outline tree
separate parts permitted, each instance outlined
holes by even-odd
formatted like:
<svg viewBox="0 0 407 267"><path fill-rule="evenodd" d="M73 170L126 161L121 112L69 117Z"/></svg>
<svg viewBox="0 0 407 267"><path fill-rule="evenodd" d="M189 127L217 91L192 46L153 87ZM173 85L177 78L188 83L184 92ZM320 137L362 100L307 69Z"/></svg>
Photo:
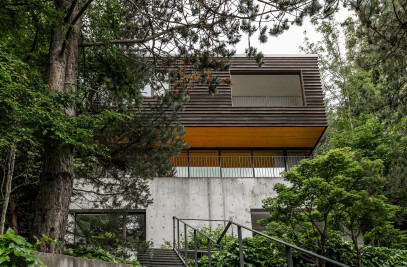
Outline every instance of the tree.
<svg viewBox="0 0 407 267"><path fill-rule="evenodd" d="M271 229L270 234L305 247L322 255L326 255L328 242L340 239L344 235L350 237L356 249L356 257L360 267L362 259L358 242L358 238L363 234L372 238L377 238L382 240L370 240L371 244L379 243L384 240L378 234L372 234L380 229L385 228L401 239L405 238L405 234L394 228L391 223L396 211L397 207L386 203L386 199L382 193L384 180L381 174L381 162L363 159L359 161L355 160L355 154L348 149L335 149L325 154L312 159L303 160L300 164L284 174L284 180L290 184L278 184L274 187L278 196L265 199L262 206L270 213L270 218L265 220L261 223ZM307 260L319 266L325 266L324 262L307 258Z"/></svg>
<svg viewBox="0 0 407 267"><path fill-rule="evenodd" d="M35 179L32 175L38 172L38 167L33 163L39 155L36 152L40 142L37 135L39 120L43 119L42 115L49 115L52 113L47 111L49 107L46 100L48 98L46 88L40 76L35 70L31 70L28 65L18 59L8 52L3 43L0 43L1 50L0 55L0 84L2 89L0 93L0 112L1 116L0 125L0 169L3 173L1 186L2 202L2 208L0 224L0 234L4 233L6 221L6 216L10 203L12 214L12 222L15 232L17 232L17 221L15 200L19 194L15 194L17 189L35 183ZM27 153L27 146L30 146L31 151Z"/></svg>
<svg viewBox="0 0 407 267"><path fill-rule="evenodd" d="M403 211L397 215L397 228L406 229L405 209L406 205L404 187L407 174L405 169L406 147L406 135L404 106L402 102L402 84L405 70L402 66L403 62L392 64L390 68L386 68L382 65L389 60L394 61L400 60L405 52L401 50L393 51L399 55L397 59L391 55L389 59L375 42L367 40L367 34L372 34L363 22L355 21L348 19L341 25L331 19L321 23L316 23L317 29L323 36L323 41L314 44L307 41L303 50L312 53L318 53L320 57L320 64L323 78L323 88L325 92L328 109L328 128L314 152L316 154L325 153L331 149L337 148L350 147L361 157L366 157L372 160L381 159L384 165L383 175L387 178L386 196L392 203L401 207ZM387 19L395 18L394 10L375 10L379 13L385 12L389 15L383 20L382 16L372 15L371 23L387 25ZM393 23L395 32L403 31L397 23ZM346 46L342 49L337 45L343 38ZM384 41L376 37L379 42ZM376 29L382 31L381 27ZM389 102L395 104L390 106Z"/></svg>
<svg viewBox="0 0 407 267"><path fill-rule="evenodd" d="M251 36L258 30L261 42L267 41L267 28L260 22L271 22L270 35L277 35L288 28L290 22L301 24L303 18L308 14L313 15L320 11L324 14L332 12L335 8L335 1L326 1L323 6L315 1L307 0L290 3L282 3L275 1L254 3L250 1L237 2L223 1L177 1L173 2L151 1L95 1L57 0L53 2L29 1L17 5L8 1L2 4L5 20L11 27L5 30L4 36L10 37L12 33L19 32L24 43L29 43L30 35L23 24L12 25L12 17L21 17L23 22L29 20L29 28L34 28L35 36L27 57L35 64L39 62L34 60L35 55L42 59L43 54L35 52L49 49L49 57L41 67L48 66L46 82L52 94L59 96L66 101L58 107L63 112L66 132L59 132L60 136L51 128L46 131L43 155L43 168L41 172L34 224L34 233L38 235L45 234L54 239L61 239L65 231L68 211L74 184L74 160L76 154L87 155L103 166L115 164L114 170L128 171L126 163L107 160L114 143L106 144L105 135L113 135L119 131L111 126L127 126L127 134L133 133L132 138L144 132L134 128L140 126L133 100L143 82L128 82L129 87L109 87L109 79L97 80L92 77L79 76L79 48L82 47L81 55L85 58L81 65L85 71L89 58L99 59L95 55L113 55L113 62L107 62L110 67L119 58L139 59L147 55L151 60L151 70L161 69L160 73L169 73L175 85L170 95L181 94L187 91L189 80L203 82L208 85L209 92L215 92L219 81L211 75L211 71L227 68L227 60L212 59L216 56L229 58L234 52L226 47L239 41L241 30ZM194 66L198 74L193 75L173 68L175 62ZM40 250L50 252L58 252L54 244L42 244ZM250 46L247 51L248 56L255 56L260 65L262 57ZM87 108L98 106L94 103L102 98L104 111ZM133 62L133 66L145 66L145 63ZM24 46L19 44L15 50L24 50ZM95 149L96 144L105 146ZM176 107L173 101L169 107ZM94 86L88 86L90 80ZM45 44L39 48L38 43ZM169 141L175 138L167 137ZM97 155L92 158L92 152ZM126 70L133 70L130 66ZM186 81L182 77L189 77ZM165 153L164 158L170 154ZM128 109L128 103L132 103Z"/></svg>

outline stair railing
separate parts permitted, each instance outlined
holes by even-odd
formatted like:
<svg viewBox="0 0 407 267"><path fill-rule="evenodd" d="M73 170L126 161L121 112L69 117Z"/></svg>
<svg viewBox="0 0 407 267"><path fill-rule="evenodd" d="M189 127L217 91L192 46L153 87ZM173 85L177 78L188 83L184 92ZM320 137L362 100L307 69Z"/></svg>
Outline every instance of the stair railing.
<svg viewBox="0 0 407 267"><path fill-rule="evenodd" d="M212 244L221 244L222 239L225 237L230 227L233 232L233 225L237 227L237 231L239 250L239 266L244 267L243 240L242 233L242 229L244 229L267 238L275 242L285 246L287 263L287 267L293 267L293 258L292 251L296 250L314 257L318 259L336 265L334 266L349 267L349 266L313 252L294 245L270 236L261 232L229 220L220 220L198 219L180 219L173 215L173 249L183 262L185 266L189 266L187 262L188 256L187 240L188 228L193 229L194 245L194 253L195 267L199 266L198 264L197 232L206 238L207 242L208 266L211 267ZM226 223L223 231L217 240L215 240L204 233L197 228L192 226L185 221L195 221L218 222L222 222ZM180 223L182 223L184 232L184 251L181 251L180 244ZM184 254L184 259L182 254Z"/></svg>

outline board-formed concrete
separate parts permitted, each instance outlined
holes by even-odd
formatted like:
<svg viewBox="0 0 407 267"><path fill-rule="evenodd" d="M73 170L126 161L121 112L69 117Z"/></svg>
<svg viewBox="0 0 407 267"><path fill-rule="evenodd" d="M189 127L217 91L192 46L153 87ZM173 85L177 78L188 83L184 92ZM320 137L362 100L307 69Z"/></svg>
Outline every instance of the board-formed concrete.
<svg viewBox="0 0 407 267"><path fill-rule="evenodd" d="M153 203L148 206L146 210L146 221L147 241L153 241L154 247L158 247L168 241L172 243L173 237L173 224L172 217L196 219L221 219L232 220L248 227L252 227L250 210L262 208L262 200L268 197L276 196L273 188L275 184L284 182L282 178L185 178L165 177L163 178L156 178L150 182L150 192L153 198ZM189 222L193 226L210 226L215 229L219 223L207 224L209 223ZM243 236L251 236L251 232L243 231Z"/></svg>

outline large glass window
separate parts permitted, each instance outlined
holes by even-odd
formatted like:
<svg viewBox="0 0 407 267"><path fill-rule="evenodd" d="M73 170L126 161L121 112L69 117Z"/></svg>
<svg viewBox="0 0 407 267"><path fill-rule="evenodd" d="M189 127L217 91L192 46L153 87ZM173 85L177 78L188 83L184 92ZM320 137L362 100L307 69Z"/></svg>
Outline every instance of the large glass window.
<svg viewBox="0 0 407 267"><path fill-rule="evenodd" d="M253 172L252 163L251 150L221 150L222 170L222 177L254 177Z"/></svg>
<svg viewBox="0 0 407 267"><path fill-rule="evenodd" d="M192 150L183 152L178 156L172 158L172 165L174 168L174 175L177 177L281 177L282 172L300 163L301 160L307 157L309 151L301 150L245 150Z"/></svg>
<svg viewBox="0 0 407 267"><path fill-rule="evenodd" d="M136 241L145 241L145 212L130 212L126 213L114 212L102 212L95 210L96 211L79 212L75 212L74 216L75 220L74 236L76 244L84 244L84 245L92 243L92 240L106 233L111 233L117 236Z"/></svg>
<svg viewBox="0 0 407 267"><path fill-rule="evenodd" d="M220 177L219 151L217 150L189 150L189 177Z"/></svg>
<svg viewBox="0 0 407 267"><path fill-rule="evenodd" d="M277 107L281 107L304 106L300 73L286 73L282 74L274 73L255 73L251 74L237 73L231 73L232 87L232 100L233 106L247 107L254 106Z"/></svg>

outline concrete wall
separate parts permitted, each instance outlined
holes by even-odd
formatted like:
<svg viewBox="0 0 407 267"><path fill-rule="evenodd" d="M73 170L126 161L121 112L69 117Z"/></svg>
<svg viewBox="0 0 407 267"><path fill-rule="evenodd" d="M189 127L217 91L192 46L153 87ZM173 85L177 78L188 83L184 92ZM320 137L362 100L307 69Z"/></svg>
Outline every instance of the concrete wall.
<svg viewBox="0 0 407 267"><path fill-rule="evenodd" d="M133 265L117 263L112 263L98 260L94 260L69 256L65 255L45 253L37 252L33 252L43 263L49 267L130 267Z"/></svg>
<svg viewBox="0 0 407 267"><path fill-rule="evenodd" d="M185 218L218 219L230 219L244 225L251 227L251 220L250 209L258 208L262 208L262 200L268 197L275 196L273 188L276 183L283 183L283 178L180 178L167 177L163 178L156 178L150 182L150 191L153 198L153 204L147 207L146 212L146 221L147 241L152 241L157 248L166 241L172 242L173 238L173 226L172 217ZM210 225L206 223L190 222L194 226ZM250 232L244 231L243 236L251 236ZM216 227L214 222L211 226Z"/></svg>

